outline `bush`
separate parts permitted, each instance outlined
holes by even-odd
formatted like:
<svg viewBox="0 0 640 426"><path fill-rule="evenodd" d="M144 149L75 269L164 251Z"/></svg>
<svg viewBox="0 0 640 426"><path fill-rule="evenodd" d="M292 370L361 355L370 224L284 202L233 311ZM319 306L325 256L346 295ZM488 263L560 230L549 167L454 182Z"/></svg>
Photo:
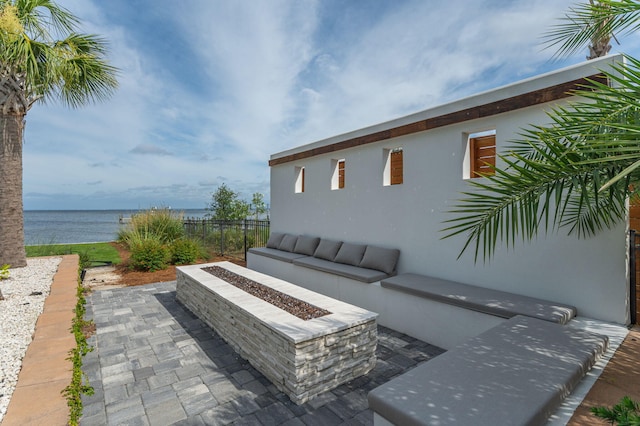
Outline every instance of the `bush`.
<svg viewBox="0 0 640 426"><path fill-rule="evenodd" d="M0 280L7 279L9 278L10 274L10 265L6 264L5 264L0 267Z"/></svg>
<svg viewBox="0 0 640 426"><path fill-rule="evenodd" d="M80 251L78 252L79 260L79 265L80 269L85 269L91 266L91 257L88 251Z"/></svg>
<svg viewBox="0 0 640 426"><path fill-rule="evenodd" d="M200 244L196 241L192 239L183 238L173 241L170 248L172 263L178 265L193 264L198 258L203 257L203 250Z"/></svg>
<svg viewBox="0 0 640 426"><path fill-rule="evenodd" d="M146 239L148 237L158 238L162 243L169 243L184 236L184 231L183 218L181 213L176 213L169 209L165 208L161 209L154 209L141 212L132 216L131 221L126 228L121 229L118 234L118 239L130 246L130 240Z"/></svg>
<svg viewBox="0 0 640 426"><path fill-rule="evenodd" d="M206 245L216 252L220 252L221 243L220 239L223 238L223 253L239 253L243 252L245 235L243 229L235 227L231 227L223 230L223 235L221 236L220 230L214 230L208 233L205 242ZM255 236L251 233L247 233L247 249L253 247L255 243Z"/></svg>
<svg viewBox="0 0 640 426"><path fill-rule="evenodd" d="M640 404L627 396L624 396L620 402L611 408L603 407L592 407L591 411L595 416L608 421L610 424L625 425L640 425Z"/></svg>
<svg viewBox="0 0 640 426"><path fill-rule="evenodd" d="M168 248L157 238L150 237L133 243L130 247L131 254L130 259L131 267L135 269L152 272L166 268L170 255Z"/></svg>

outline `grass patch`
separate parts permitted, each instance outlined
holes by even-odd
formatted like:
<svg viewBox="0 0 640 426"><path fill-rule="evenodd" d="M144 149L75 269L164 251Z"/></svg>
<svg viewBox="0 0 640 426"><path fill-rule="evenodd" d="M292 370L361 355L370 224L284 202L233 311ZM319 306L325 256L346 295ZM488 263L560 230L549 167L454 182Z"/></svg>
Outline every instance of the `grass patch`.
<svg viewBox="0 0 640 426"><path fill-rule="evenodd" d="M106 264L104 263L118 264L122 261L117 250L108 243L91 243L87 244L54 244L25 246L27 257L54 256L72 254L78 254L82 258L86 259L88 266L98 266Z"/></svg>

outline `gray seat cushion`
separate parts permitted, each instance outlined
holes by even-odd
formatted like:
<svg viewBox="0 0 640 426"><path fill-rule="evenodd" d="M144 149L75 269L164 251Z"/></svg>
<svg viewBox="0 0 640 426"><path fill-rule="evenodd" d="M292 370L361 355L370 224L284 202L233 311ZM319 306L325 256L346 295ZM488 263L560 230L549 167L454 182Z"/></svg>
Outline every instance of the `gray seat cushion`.
<svg viewBox="0 0 640 426"><path fill-rule="evenodd" d="M330 273L363 282L370 283L378 281L389 276L383 272L376 270L338 263L333 262L326 260L313 257L305 257L292 260L294 265L302 266L321 271Z"/></svg>
<svg viewBox="0 0 640 426"><path fill-rule="evenodd" d="M317 237L303 236L298 236L297 242L293 251L296 253L303 254L311 256L313 255L321 239Z"/></svg>
<svg viewBox="0 0 640 426"><path fill-rule="evenodd" d="M568 328L556 324L527 317L517 316L475 337L371 391L368 396L370 408L395 425L526 425L543 424L607 348L608 339L604 336Z"/></svg>
<svg viewBox="0 0 640 426"><path fill-rule="evenodd" d="M339 250L342 244L342 241L337 241L325 239L321 239L317 248L313 255L315 257L331 261L334 261L335 257Z"/></svg>
<svg viewBox="0 0 640 426"><path fill-rule="evenodd" d="M400 252L398 249L392 249L384 248L368 245L365 251L362 259L359 265L361 267L379 270L389 274L395 271L397 262Z"/></svg>
<svg viewBox="0 0 640 426"><path fill-rule="evenodd" d="M285 235L284 233L272 232L270 235L266 245L266 247L276 249L278 249L280 244L282 240Z"/></svg>
<svg viewBox="0 0 640 426"><path fill-rule="evenodd" d="M522 315L563 324L568 323L576 314L576 307L535 298L460 283L416 274L401 274L381 281L381 286L418 296L504 318L510 318L516 315Z"/></svg>
<svg viewBox="0 0 640 426"><path fill-rule="evenodd" d="M289 252L293 252L298 238L296 235L286 234L283 238L281 242L278 247L279 250L281 250Z"/></svg>
<svg viewBox="0 0 640 426"><path fill-rule="evenodd" d="M247 251L250 253L271 258L290 263L295 259L306 257L306 255L279 250L265 247L259 248L251 248Z"/></svg>
<svg viewBox="0 0 640 426"><path fill-rule="evenodd" d="M338 251L334 260L336 262L355 266L359 266L366 248L366 245L347 243L343 243Z"/></svg>

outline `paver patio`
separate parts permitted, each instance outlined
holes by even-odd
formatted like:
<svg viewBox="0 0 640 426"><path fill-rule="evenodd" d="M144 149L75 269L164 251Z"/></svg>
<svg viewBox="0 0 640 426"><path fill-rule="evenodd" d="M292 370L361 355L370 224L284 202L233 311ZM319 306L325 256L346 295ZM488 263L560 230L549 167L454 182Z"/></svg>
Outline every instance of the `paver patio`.
<svg viewBox="0 0 640 426"><path fill-rule="evenodd" d="M96 349L85 357L83 369L95 391L94 396L85 396L82 425L166 425L170 424L203 425L231 424L238 425L304 425L373 424L373 414L368 408L367 395L370 390L424 361L443 353L443 349L380 326L376 367L372 372L299 406L293 403L245 360L239 356L211 329L175 300L175 281L136 287L96 291L87 298L87 319L93 319L97 327L96 333L88 342Z"/></svg>

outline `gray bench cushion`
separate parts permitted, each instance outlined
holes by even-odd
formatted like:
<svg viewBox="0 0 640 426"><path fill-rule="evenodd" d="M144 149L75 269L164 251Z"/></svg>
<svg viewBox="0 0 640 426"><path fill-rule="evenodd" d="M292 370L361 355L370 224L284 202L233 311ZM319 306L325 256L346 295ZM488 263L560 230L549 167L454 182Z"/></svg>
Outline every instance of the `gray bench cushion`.
<svg viewBox="0 0 640 426"><path fill-rule="evenodd" d="M516 315L523 315L563 324L568 323L576 314L576 308L571 306L525 296L455 282L416 274L402 274L381 281L381 286L418 296L504 318L510 318Z"/></svg>
<svg viewBox="0 0 640 426"><path fill-rule="evenodd" d="M517 316L479 335L373 390L368 396L370 409L396 425L542 425L606 349L608 342L606 337L569 328L532 318Z"/></svg>
<svg viewBox="0 0 640 426"><path fill-rule="evenodd" d="M310 256L313 255L321 239L317 237L303 236L298 236L297 242L293 251L296 253L308 255Z"/></svg>
<svg viewBox="0 0 640 426"><path fill-rule="evenodd" d="M285 235L284 233L272 232L270 235L268 240L266 244L266 247L276 249L278 249L280 244L282 240Z"/></svg>
<svg viewBox="0 0 640 426"><path fill-rule="evenodd" d="M317 248L313 256L322 259L333 261L342 244L342 241L337 241L325 239L321 239Z"/></svg>
<svg viewBox="0 0 640 426"><path fill-rule="evenodd" d="M343 243L337 253L335 257L334 262L336 262L355 266L359 266L364 254L366 249L366 245L347 243Z"/></svg>
<svg viewBox="0 0 640 426"><path fill-rule="evenodd" d="M279 245L278 249L283 251L292 252L293 252L298 238L296 235L286 234L282 239L281 243Z"/></svg>
<svg viewBox="0 0 640 426"><path fill-rule="evenodd" d="M396 266L400 252L398 249L389 249L368 245L365 251L362 259L359 265L361 267L379 270L388 274L394 273Z"/></svg>
<svg viewBox="0 0 640 426"><path fill-rule="evenodd" d="M337 263L313 257L304 257L292 260L294 265L302 266L342 276L367 283L372 283L390 276L380 271L345 264Z"/></svg>
<svg viewBox="0 0 640 426"><path fill-rule="evenodd" d="M307 256L297 253L293 253L276 249L273 249L265 247L259 248L251 248L247 251L254 254L272 258L290 263L295 259L306 257Z"/></svg>

